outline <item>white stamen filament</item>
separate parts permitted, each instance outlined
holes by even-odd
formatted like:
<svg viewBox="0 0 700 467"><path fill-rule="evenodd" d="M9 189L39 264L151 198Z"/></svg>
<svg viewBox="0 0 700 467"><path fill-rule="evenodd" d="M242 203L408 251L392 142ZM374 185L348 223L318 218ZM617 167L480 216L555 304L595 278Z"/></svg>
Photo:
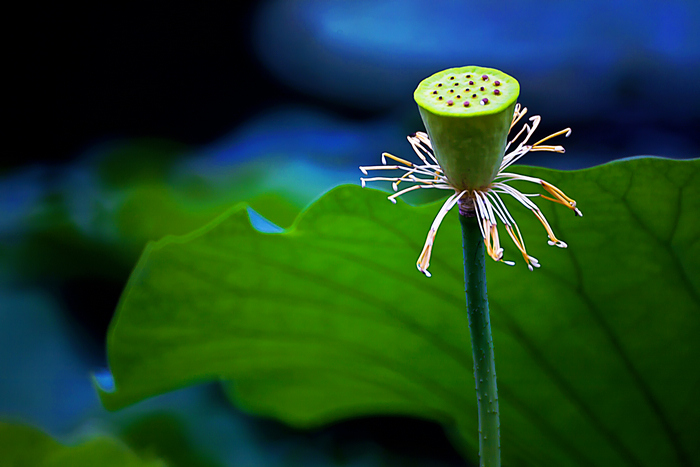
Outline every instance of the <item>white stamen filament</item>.
<svg viewBox="0 0 700 467"><path fill-rule="evenodd" d="M409 187L391 195L387 198L393 203L396 204L396 198L404 194L424 187L423 185L414 185L410 187Z"/></svg>
<svg viewBox="0 0 700 467"><path fill-rule="evenodd" d="M425 244L416 264L419 271L423 273L428 277L432 277L428 270L432 248L436 234L441 223L446 215L466 192L466 190L458 193L455 193L448 198L441 208L433 222L428 233Z"/></svg>

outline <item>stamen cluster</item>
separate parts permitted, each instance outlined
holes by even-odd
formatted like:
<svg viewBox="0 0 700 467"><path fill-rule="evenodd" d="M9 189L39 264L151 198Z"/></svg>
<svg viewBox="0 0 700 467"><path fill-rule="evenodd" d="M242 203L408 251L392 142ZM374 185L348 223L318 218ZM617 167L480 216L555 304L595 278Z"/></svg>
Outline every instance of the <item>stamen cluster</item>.
<svg viewBox="0 0 700 467"><path fill-rule="evenodd" d="M571 129L567 128L546 137L533 144L527 144L540 123L540 116L533 116L507 144L504 157L498 172L487 188L460 190L453 187L435 158L430 140L426 133L420 132L406 138L423 164L416 164L388 153L382 153L382 165L359 167L363 174L368 175L368 171L383 170L401 170L403 174L393 177L361 177L362 187L366 182L391 181L394 193L387 198L395 204L397 197L414 190L430 188L454 190L454 194L447 198L431 226L423 249L417 261L417 268L430 278L428 267L434 241L439 226L448 212L458 203L469 214L477 217L488 255L493 259L508 265L515 265L513 261L504 260L497 229L497 219L502 222L508 234L522 255L530 271L540 267L539 261L527 253L521 232L500 196L510 195L533 213L542 224L547 232L549 245L566 248L567 244L556 237L542 212L530 198L539 197L561 204L573 210L577 216L583 216L574 201L555 186L541 179L504 171L530 151L566 152L562 146L541 144L560 135L570 136ZM525 181L538 184L552 197L539 193L522 193L508 184L513 181ZM528 110L518 104L515 108L510 130L520 121ZM388 164L387 159L391 160L399 164ZM400 188L400 184L409 184L406 188ZM508 151L517 142L514 150Z"/></svg>

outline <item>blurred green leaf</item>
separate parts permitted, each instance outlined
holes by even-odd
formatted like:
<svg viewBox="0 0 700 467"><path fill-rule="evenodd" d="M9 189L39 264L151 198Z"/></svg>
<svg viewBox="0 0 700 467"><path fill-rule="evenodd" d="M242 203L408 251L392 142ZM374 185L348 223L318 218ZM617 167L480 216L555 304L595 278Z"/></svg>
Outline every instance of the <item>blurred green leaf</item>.
<svg viewBox="0 0 700 467"><path fill-rule="evenodd" d="M90 170L99 175L99 179L87 184L93 191L77 184L68 184L64 191L51 192L42 199L27 221L27 232L14 244L0 243L0 260L11 264L16 277L65 281L85 277L124 281L147 242L168 235L182 235L202 226L228 210L236 203L243 201L272 222L283 227L289 227L305 204L319 194L311 187L294 190L264 183L264 162L238 165L228 187L216 190L194 175L184 183L165 180L165 155L141 142L115 148L115 155L106 156ZM114 158L131 148L136 152L124 161L120 176L112 165L118 164ZM156 154L147 156L150 148ZM142 167L137 164L143 159Z"/></svg>
<svg viewBox="0 0 700 467"><path fill-rule="evenodd" d="M171 467L214 467L220 465L212 460L207 459L205 455L197 451L192 443L185 423L175 416L167 413L152 413L127 426L122 435L123 439L128 443L130 447L140 453L166 460Z"/></svg>
<svg viewBox="0 0 700 467"><path fill-rule="evenodd" d="M169 235L181 235L192 231L209 222L230 209L230 206L244 199L254 209L276 224L286 227L290 226L295 218L301 210L302 206L290 201L290 197L280 193L271 192L257 195L252 190L248 195L240 194L244 197L235 197L199 202L184 198L165 185L141 185L133 188L115 213L115 224L121 238L137 244L139 252L147 241Z"/></svg>
<svg viewBox="0 0 700 467"><path fill-rule="evenodd" d="M415 262L438 206L391 205L383 193L348 185L332 190L303 213L285 234L262 234L251 228L243 205L188 236L167 238L149 245L131 277L110 330L107 349L117 391L101 394L104 405L113 410L153 395L213 378L232 381L235 400L248 410L302 427L313 427L339 419L370 414L404 414L440 421L469 459L475 459L478 445L472 362L463 289L459 225L454 212L442 226L435 245L431 280L415 271ZM489 262L488 275L499 380L504 464L515 466L654 466L699 465L700 409L696 402L700 379L700 293L700 251L698 215L700 211L700 162L639 158L570 173L524 167L517 170L549 180L577 199L585 217L576 219L570 211L542 200L539 204L559 237L570 244L567 250L548 247L542 227L523 206L510 206L541 269L530 273L520 261L514 268ZM516 247L505 243L506 257L516 259Z"/></svg>
<svg viewBox="0 0 700 467"><path fill-rule="evenodd" d="M105 467L164 467L166 464L159 460L143 460L118 441L105 437L99 437L75 446L64 446L58 443L45 434L31 427L9 424L0 422L0 464L7 467L92 467L96 466Z"/></svg>

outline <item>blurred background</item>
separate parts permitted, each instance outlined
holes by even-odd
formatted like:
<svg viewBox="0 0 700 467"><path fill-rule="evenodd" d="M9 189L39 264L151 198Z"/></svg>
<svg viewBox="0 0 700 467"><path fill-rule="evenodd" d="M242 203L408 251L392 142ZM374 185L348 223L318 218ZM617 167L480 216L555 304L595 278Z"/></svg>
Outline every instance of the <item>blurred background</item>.
<svg viewBox="0 0 700 467"><path fill-rule="evenodd" d="M257 228L289 227L299 210L337 183L358 183L358 165L374 164L384 150L411 159L405 136L424 129L411 95L419 81L440 69L473 64L501 69L521 81L521 103L542 117L541 136L572 126L566 154L532 153L522 163L569 170L640 154L692 159L700 154L700 5L697 1L517 1L481 2L446 0L270 0L206 4L163 2L133 5L36 6L7 15L15 30L8 42L5 145L0 164L0 420L30 424L67 443L94 433L111 433L138 449L154 449L177 465L463 465L438 426L422 421L386 417L348 421L313 433L300 432L232 409L216 384L170 393L112 415L101 409L90 378L106 372L105 339L108 325L128 275L147 241L194 230L242 200L250 204ZM388 433L398 431L404 442L395 442Z"/></svg>

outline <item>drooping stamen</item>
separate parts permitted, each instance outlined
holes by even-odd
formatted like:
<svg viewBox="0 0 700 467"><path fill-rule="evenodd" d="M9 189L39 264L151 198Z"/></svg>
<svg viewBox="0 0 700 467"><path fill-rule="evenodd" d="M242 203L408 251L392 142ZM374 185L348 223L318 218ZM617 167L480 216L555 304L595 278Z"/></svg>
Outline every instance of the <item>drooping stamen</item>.
<svg viewBox="0 0 700 467"><path fill-rule="evenodd" d="M420 255L417 262L417 269L428 277L432 277L428 270L430 257L435 234L431 231L428 235L428 238Z"/></svg>
<svg viewBox="0 0 700 467"><path fill-rule="evenodd" d="M488 192L474 191L473 194L475 202L474 204L477 215L481 220L478 224L487 250L487 254L494 260L512 266L516 263L512 261L507 261L502 259L504 250L500 245L497 228L497 223L494 214L494 210L505 224L508 222L498 211L498 206L493 205L490 201Z"/></svg>
<svg viewBox="0 0 700 467"><path fill-rule="evenodd" d="M542 180L540 183L544 189L557 198L555 199L542 195L540 196L544 198L558 203L568 207L574 211L576 215L582 217L583 215L581 211L576 207L576 201L566 195L559 189L555 186L547 182Z"/></svg>
<svg viewBox="0 0 700 467"><path fill-rule="evenodd" d="M509 235L520 251L527 264L528 269L532 271L536 268L540 267L539 261L535 258L527 254L522 236L516 225L515 228L515 233L514 231L513 226L506 225L505 227ZM515 234L517 231L517 238Z"/></svg>
<svg viewBox="0 0 700 467"><path fill-rule="evenodd" d="M513 226L520 232L516 222L511 215L504 203L501 199L497 192L490 190L484 193L488 199L493 210L506 227ZM515 262L502 260L506 264L511 265L515 265Z"/></svg>
<svg viewBox="0 0 700 467"><path fill-rule="evenodd" d="M553 232L543 213L539 209L533 212L538 219L545 228L547 232L549 240L548 243L551 246L556 246L560 248L567 248L568 245L564 242L558 239Z"/></svg>
<svg viewBox="0 0 700 467"><path fill-rule="evenodd" d="M506 222L504 219L505 227L511 238L516 245L528 265L528 268L532 271L533 267L539 267L539 261L535 258L527 254L525 247L525 243L520 230L500 198L494 193L495 198L499 201L504 212L508 217L511 222ZM526 203L531 203L528 199L511 187L505 185L503 186L514 191L522 197L522 200L508 191L503 191L506 193L512 195L527 207L528 207ZM498 217L502 217L500 213ZM496 210L497 214L500 211Z"/></svg>
<svg viewBox="0 0 700 467"><path fill-rule="evenodd" d="M416 263L417 269L428 277L432 276L428 271L429 264L432 248L437 231L442 221L446 215L466 192L467 191L461 191L463 192L455 193L448 198L438 213L431 226L429 231L422 251Z"/></svg>
<svg viewBox="0 0 700 467"><path fill-rule="evenodd" d="M496 224L491 224L489 227L488 237L484 239L488 255L495 261L502 261L503 253L504 249L500 247L498 233Z"/></svg>
<svg viewBox="0 0 700 467"><path fill-rule="evenodd" d="M548 244L553 246L555 245L561 248L566 248L567 244L556 237L551 227L545 217L536 204L535 204L525 195L514 188L501 182L498 182L494 184L497 190L503 193L509 194L522 204L534 214L544 227L548 235L549 240Z"/></svg>

